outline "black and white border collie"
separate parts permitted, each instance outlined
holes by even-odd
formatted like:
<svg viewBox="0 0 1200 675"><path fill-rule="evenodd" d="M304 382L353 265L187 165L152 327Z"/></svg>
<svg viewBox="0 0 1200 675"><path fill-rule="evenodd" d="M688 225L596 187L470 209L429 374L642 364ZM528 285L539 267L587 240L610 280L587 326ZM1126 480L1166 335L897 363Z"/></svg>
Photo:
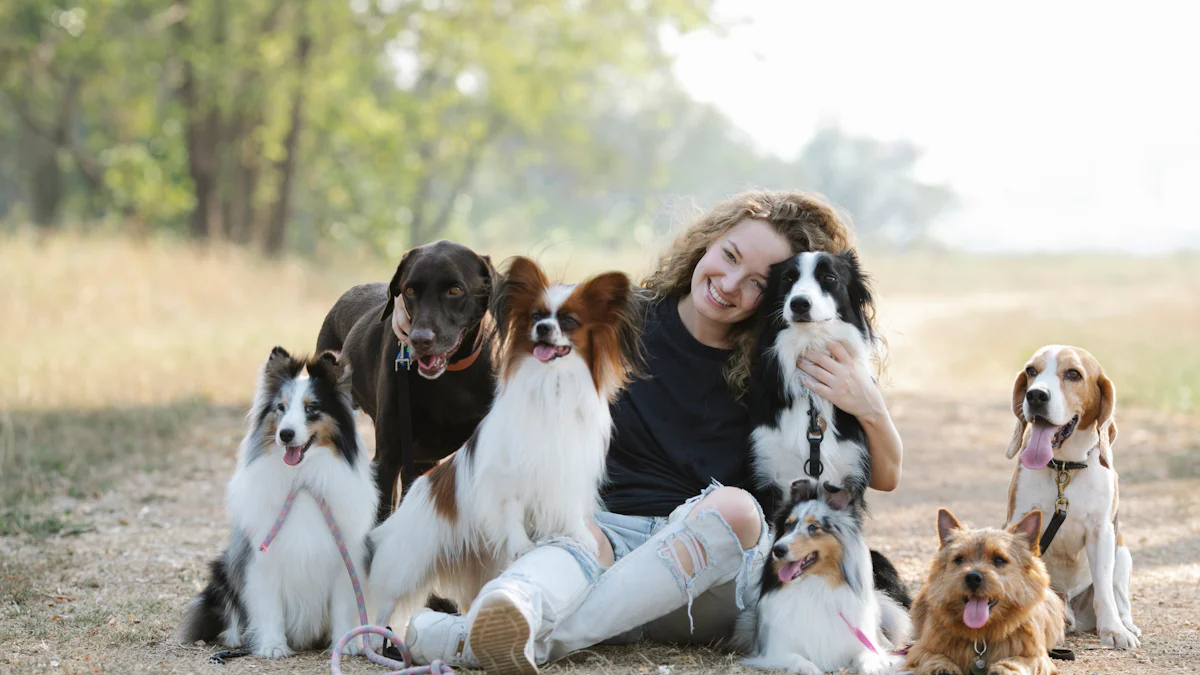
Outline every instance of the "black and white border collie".
<svg viewBox="0 0 1200 675"><path fill-rule="evenodd" d="M810 400L817 408L825 431L820 445L821 481L851 487L861 495L870 483L870 459L862 426L856 418L807 389L797 363L808 354L826 350L829 344L839 340L846 344L852 357L867 364L875 335L866 314L873 297L854 251L837 254L806 251L773 266L758 311L759 338L750 388L753 468L757 484L778 499L786 495L793 481L808 475L804 467L811 456L808 437Z"/></svg>
<svg viewBox="0 0 1200 675"><path fill-rule="evenodd" d="M774 538L770 556L762 571L759 601L739 616L735 630L735 648L747 655L742 664L761 669L779 669L811 675L847 669L860 675L880 675L894 671L904 660L889 654L892 644L883 639L885 631L894 640L908 640L912 623L905 608L872 588L872 560L862 536L862 501L856 487L841 488L827 483L820 487L812 479L799 479L791 486L790 497L773 519Z"/></svg>
<svg viewBox="0 0 1200 675"><path fill-rule="evenodd" d="M594 553L597 545L587 526L598 505L612 423L609 404L623 388L636 360L638 339L636 299L629 278L619 271L601 274L576 285L552 284L533 260L517 256L503 276L494 297L499 371L494 403L473 436L453 456L415 481L393 514L369 534L377 550L370 574L370 595L378 607L376 624L402 627L433 588L466 608L486 583L540 538L567 535Z"/></svg>
<svg viewBox="0 0 1200 675"><path fill-rule="evenodd" d="M291 656L296 650L330 647L359 623L356 597L337 544L313 495L324 496L358 570L364 569L366 536L372 526L378 499L367 452L355 425L350 392L351 368L336 352L326 351L311 359L294 357L281 347L275 347L262 367L260 380L248 418L249 428L239 448L237 468L227 488L226 505L231 524L230 546L211 565L211 581L186 609L179 634L185 644L201 639L235 648L246 646L256 655L272 658ZM267 550L258 548L274 525L292 487L308 488L299 492L286 521ZM361 640L356 638L345 652L361 653Z"/></svg>

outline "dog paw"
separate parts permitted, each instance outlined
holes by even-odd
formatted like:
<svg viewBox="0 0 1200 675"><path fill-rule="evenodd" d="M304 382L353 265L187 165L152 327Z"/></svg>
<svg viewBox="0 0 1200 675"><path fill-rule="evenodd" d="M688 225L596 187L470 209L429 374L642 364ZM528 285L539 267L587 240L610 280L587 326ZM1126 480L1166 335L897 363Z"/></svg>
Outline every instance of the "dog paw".
<svg viewBox="0 0 1200 675"><path fill-rule="evenodd" d="M1138 648L1139 644L1137 637L1123 626L1101 629L1100 634L1102 644L1108 647L1125 650Z"/></svg>
<svg viewBox="0 0 1200 675"><path fill-rule="evenodd" d="M344 655L354 656L361 655L363 651L362 641L360 637L356 637L345 645L341 652ZM341 639L340 637L334 641L331 647L331 649L337 645L337 642ZM382 642L380 646L382 648Z"/></svg>
<svg viewBox="0 0 1200 675"><path fill-rule="evenodd" d="M884 655L872 654L861 657L853 670L860 675L887 675L894 672L903 663L899 660L895 660Z"/></svg>
<svg viewBox="0 0 1200 675"><path fill-rule="evenodd" d="M256 655L271 659L283 658L295 655L294 651L288 647L287 643L280 643L278 644L266 645L254 651Z"/></svg>
<svg viewBox="0 0 1200 675"><path fill-rule="evenodd" d="M1140 638L1142 634L1141 629L1134 624L1131 619L1127 619L1123 618L1122 622L1125 628L1135 636Z"/></svg>
<svg viewBox="0 0 1200 675"><path fill-rule="evenodd" d="M372 652L378 654L382 653L383 648L384 638L382 635L372 633L363 636L370 648Z"/></svg>

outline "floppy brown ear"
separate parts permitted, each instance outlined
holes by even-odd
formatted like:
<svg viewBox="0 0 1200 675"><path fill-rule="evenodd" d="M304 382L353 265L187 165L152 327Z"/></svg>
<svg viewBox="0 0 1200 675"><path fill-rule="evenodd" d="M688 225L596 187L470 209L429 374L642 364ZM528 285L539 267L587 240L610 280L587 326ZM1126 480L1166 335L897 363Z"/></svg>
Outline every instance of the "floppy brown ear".
<svg viewBox="0 0 1200 675"><path fill-rule="evenodd" d="M387 300L383 311L380 316L379 321L382 323L390 320L394 310L395 300L401 293L400 285L404 276L406 266L414 249L408 251L402 256L400 261L392 278L387 287Z"/></svg>
<svg viewBox="0 0 1200 675"><path fill-rule="evenodd" d="M1025 431L1028 423L1023 414L1023 405L1028 385L1028 378L1023 367L1018 373L1014 382L1012 396L1012 410L1017 419L1006 455L1007 459L1012 459L1021 449Z"/></svg>
<svg viewBox="0 0 1200 675"><path fill-rule="evenodd" d="M953 532L961 529L960 523L948 509L944 508L940 508L938 512L937 524L939 537L939 550L943 547L951 536Z"/></svg>
<svg viewBox="0 0 1200 675"><path fill-rule="evenodd" d="M1009 527L1009 531L1020 536L1026 540L1031 549L1035 554L1039 554L1039 537L1041 530L1043 515L1041 510L1035 509L1026 514L1020 521Z"/></svg>
<svg viewBox="0 0 1200 675"><path fill-rule="evenodd" d="M1101 394L1100 409L1096 424L1096 429L1099 437L1100 461L1107 468L1112 468L1112 444L1115 440L1117 435L1117 429L1114 417L1115 409L1115 388L1112 382L1102 370L1097 383Z"/></svg>

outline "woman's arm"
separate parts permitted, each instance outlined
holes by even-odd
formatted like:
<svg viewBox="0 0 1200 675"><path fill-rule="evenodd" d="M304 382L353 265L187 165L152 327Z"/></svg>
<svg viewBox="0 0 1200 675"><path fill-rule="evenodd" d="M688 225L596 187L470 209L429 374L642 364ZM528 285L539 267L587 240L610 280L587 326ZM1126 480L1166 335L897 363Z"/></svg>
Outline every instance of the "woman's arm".
<svg viewBox="0 0 1200 675"><path fill-rule="evenodd" d="M903 445L879 389L864 366L852 359L846 348L839 341L831 344L830 355L818 354L809 359L803 359L799 365L805 379L806 386L842 410L858 419L864 430L871 459L872 477L870 487L882 491L892 491L898 486L902 471Z"/></svg>

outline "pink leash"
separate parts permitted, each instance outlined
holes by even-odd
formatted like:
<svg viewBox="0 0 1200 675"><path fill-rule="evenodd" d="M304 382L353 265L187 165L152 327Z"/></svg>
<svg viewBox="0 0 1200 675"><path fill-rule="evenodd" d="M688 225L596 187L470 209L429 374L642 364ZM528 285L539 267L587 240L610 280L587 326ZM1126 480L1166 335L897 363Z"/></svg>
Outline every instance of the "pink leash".
<svg viewBox="0 0 1200 675"><path fill-rule="evenodd" d="M859 629L849 622L843 614L839 611L839 615L843 620L849 629L854 633L858 640L872 652L878 654L878 651L869 638Z"/></svg>
<svg viewBox="0 0 1200 675"><path fill-rule="evenodd" d="M340 667L341 652L351 640L358 636L370 633L381 635L392 642L400 651L403 661L398 661L374 653L365 637L363 639L365 654L370 661L389 668L399 668L386 675L449 675L454 671L441 660L435 660L427 666L411 666L412 660L411 654L402 640L386 627L369 625L364 598L358 576L342 535L325 500L310 490L336 542L352 582L358 607L361 625L353 629L340 639L332 649L331 660L331 675L342 675ZM289 513L300 488L293 487L286 498L279 516L260 546L260 552L266 552L270 543L277 535Z"/></svg>

